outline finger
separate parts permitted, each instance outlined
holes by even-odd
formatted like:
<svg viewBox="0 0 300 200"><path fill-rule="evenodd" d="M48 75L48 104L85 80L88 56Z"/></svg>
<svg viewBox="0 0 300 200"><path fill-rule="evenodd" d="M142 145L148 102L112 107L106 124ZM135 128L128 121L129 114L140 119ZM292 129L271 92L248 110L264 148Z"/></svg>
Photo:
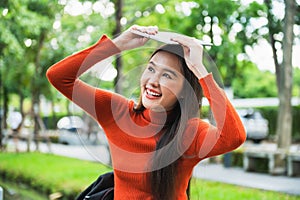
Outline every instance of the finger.
<svg viewBox="0 0 300 200"><path fill-rule="evenodd" d="M148 34L156 34L158 31L158 27L156 26L150 26L146 27L146 30Z"/></svg>
<svg viewBox="0 0 300 200"><path fill-rule="evenodd" d="M182 45L186 46L190 46L192 42L191 38L192 40L192 38L187 36L181 35L177 36L175 36L171 38L171 40L177 42Z"/></svg>
<svg viewBox="0 0 300 200"><path fill-rule="evenodd" d="M146 33L152 35L157 34L158 32L158 27L156 26L145 26L133 25L131 29L134 30L141 31L139 32Z"/></svg>
<svg viewBox="0 0 300 200"><path fill-rule="evenodd" d="M184 53L185 60L186 59L188 59L190 55L190 48L186 46L182 45Z"/></svg>
<svg viewBox="0 0 300 200"><path fill-rule="evenodd" d="M183 46L184 56L184 58L189 68L191 69L194 65L191 59L191 51L189 47L185 46Z"/></svg>
<svg viewBox="0 0 300 200"><path fill-rule="evenodd" d="M149 38L143 37L142 40L143 45L144 44L148 41L149 41Z"/></svg>

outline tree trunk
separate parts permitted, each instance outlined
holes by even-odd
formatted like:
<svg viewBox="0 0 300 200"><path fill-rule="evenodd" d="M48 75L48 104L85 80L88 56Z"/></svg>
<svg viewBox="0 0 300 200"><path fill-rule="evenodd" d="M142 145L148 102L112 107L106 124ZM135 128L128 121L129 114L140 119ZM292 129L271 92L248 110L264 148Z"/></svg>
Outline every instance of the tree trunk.
<svg viewBox="0 0 300 200"><path fill-rule="evenodd" d="M285 4L286 8L285 9L284 28L283 33L284 31L283 46L283 61L282 65L283 69L282 70L283 74L282 76L283 80L280 84L279 97L279 111L278 115L276 133L278 137L277 145L278 143L278 148L288 150L290 146L291 142L292 128L292 108L291 104L292 88L293 69L292 64L292 55L293 41L294 37L293 28L295 20L295 14L296 4L294 0L285 0Z"/></svg>
<svg viewBox="0 0 300 200"><path fill-rule="evenodd" d="M123 65L121 56L120 55L116 57L116 64L117 76L114 81L115 91L116 92L120 94L122 94L122 71ZM113 34L115 35L113 36L118 36L121 32L121 28L122 28L121 24L121 20L123 13L122 14L123 4L123 0L115 0L114 3L115 3L116 11L115 13L116 27Z"/></svg>
<svg viewBox="0 0 300 200"><path fill-rule="evenodd" d="M25 99L22 89L19 88L18 90L19 102L19 110L22 116L22 120L19 127L21 127L18 129L19 131L20 132L24 131L22 129L24 122L25 118L24 107L24 99ZM27 152L30 152L30 141L31 135L28 135L26 139Z"/></svg>
<svg viewBox="0 0 300 200"><path fill-rule="evenodd" d="M276 28L273 21L274 21L273 19L275 18L272 12L271 13L272 7L271 2L270 0L266 0L264 1L268 9L267 14L268 23L269 35L269 40L272 50L273 58L275 67L276 79L277 88L278 94L280 93L281 89L280 89L282 81L283 83L282 76L283 72L282 71L282 67L279 63L278 59L276 46L275 44L276 40L275 40L274 36L276 33Z"/></svg>
<svg viewBox="0 0 300 200"><path fill-rule="evenodd" d="M42 73L40 62L40 56L43 45L46 38L46 30L43 30L40 34L39 40L38 41L38 45L36 51L36 56L34 61L35 69L35 75L32 80L32 112L34 120L34 129L33 133L34 137L34 141L36 146L36 151L39 151L39 128L40 102L40 88L38 83L39 79L43 76Z"/></svg>
<svg viewBox="0 0 300 200"><path fill-rule="evenodd" d="M3 129L3 119L4 121L2 114L2 99L1 97L0 99L0 152L3 148L3 141L2 143L3 137L3 132L2 127ZM3 95L3 89L2 76L2 72L0 69L0 96L2 97Z"/></svg>
<svg viewBox="0 0 300 200"><path fill-rule="evenodd" d="M3 91L3 120L4 118L3 124L3 128L6 129L8 128L6 121L8 114L9 97L8 90L6 86L4 84Z"/></svg>
<svg viewBox="0 0 300 200"><path fill-rule="evenodd" d="M35 145L36 148L34 149L37 151L39 151L39 139L38 141L39 133L39 125L38 121L39 109L38 110L39 104L39 100L37 92L33 92L32 97L32 110L31 110L33 118L34 125L33 132L33 138Z"/></svg>
<svg viewBox="0 0 300 200"><path fill-rule="evenodd" d="M8 107L9 101L8 90L4 84L2 85L3 103L3 112L1 118L2 116L1 126L1 128L0 126L2 132L1 137L3 133L3 130L8 129L6 120L8 115ZM3 145L2 141L3 137L1 138L1 142L2 144L0 145Z"/></svg>
<svg viewBox="0 0 300 200"><path fill-rule="evenodd" d="M53 100L51 102L52 118L51 120L55 122L57 121L57 118L55 110L55 104ZM55 126L56 128L56 123ZM49 126L48 127L49 129Z"/></svg>

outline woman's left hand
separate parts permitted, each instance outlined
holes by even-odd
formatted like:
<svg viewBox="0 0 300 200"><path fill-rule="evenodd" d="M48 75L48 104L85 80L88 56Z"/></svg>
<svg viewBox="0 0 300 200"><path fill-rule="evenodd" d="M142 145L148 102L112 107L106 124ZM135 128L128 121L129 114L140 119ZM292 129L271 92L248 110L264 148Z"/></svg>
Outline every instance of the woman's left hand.
<svg viewBox="0 0 300 200"><path fill-rule="evenodd" d="M131 30L141 31L139 32L150 34L148 35L153 35L157 34L158 30L158 27L156 26L144 26L134 25L125 31L120 35L114 39L113 40L113 41L115 44L121 51L133 49L144 45L144 44L150 39L145 37L132 33Z"/></svg>
<svg viewBox="0 0 300 200"><path fill-rule="evenodd" d="M202 46L200 41L194 38L183 35L177 35L179 36L175 36L172 40L179 43L183 48L186 62L189 68L198 78L199 79L207 75L208 73L204 65L203 64L203 46Z"/></svg>

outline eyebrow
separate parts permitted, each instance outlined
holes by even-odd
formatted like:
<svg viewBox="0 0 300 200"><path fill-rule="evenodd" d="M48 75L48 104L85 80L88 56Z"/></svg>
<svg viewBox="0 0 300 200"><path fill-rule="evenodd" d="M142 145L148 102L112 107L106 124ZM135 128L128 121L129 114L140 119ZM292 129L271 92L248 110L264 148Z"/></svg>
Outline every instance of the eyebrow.
<svg viewBox="0 0 300 200"><path fill-rule="evenodd" d="M163 70L168 72L172 74L176 77L178 77L177 73L174 71L164 67L161 67ZM158 66L155 62L151 61L148 63L154 66Z"/></svg>

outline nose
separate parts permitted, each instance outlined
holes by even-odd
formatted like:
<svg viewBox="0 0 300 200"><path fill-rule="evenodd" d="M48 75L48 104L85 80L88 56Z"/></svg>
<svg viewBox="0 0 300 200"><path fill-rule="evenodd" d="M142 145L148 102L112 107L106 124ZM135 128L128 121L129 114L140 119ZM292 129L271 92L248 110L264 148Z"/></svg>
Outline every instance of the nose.
<svg viewBox="0 0 300 200"><path fill-rule="evenodd" d="M156 75L152 75L149 79L148 81L149 83L150 84L154 87L158 87L159 86L159 82L160 78L159 75L155 74Z"/></svg>

